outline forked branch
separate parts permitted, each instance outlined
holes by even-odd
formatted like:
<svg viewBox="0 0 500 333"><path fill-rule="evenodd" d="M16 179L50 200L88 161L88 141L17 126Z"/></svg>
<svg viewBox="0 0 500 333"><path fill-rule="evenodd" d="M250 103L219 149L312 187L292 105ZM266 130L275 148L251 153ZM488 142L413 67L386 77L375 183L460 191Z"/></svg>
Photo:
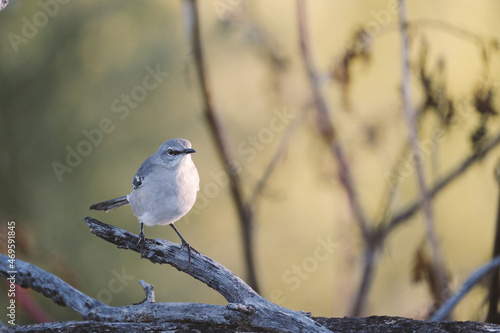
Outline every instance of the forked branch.
<svg viewBox="0 0 500 333"><path fill-rule="evenodd" d="M261 297L242 280L222 265L202 254L192 256L190 263L187 251L181 251L181 245L158 239L138 243L138 236L116 227L108 225L88 216L85 220L92 233L122 249L127 249L140 253L142 257L154 263L168 264L206 284L221 294L228 302L228 306L223 306L193 303L155 303L151 284L142 283L146 293L146 299L139 304L121 307L111 307L82 293L60 279L41 269L17 259L16 264L16 283L25 288L31 288L50 298L58 304L70 307L82 315L83 319L102 322L139 323L193 323L211 325L221 325L234 329L241 326L254 328L258 331L281 332L331 332L304 314L281 307ZM8 257L0 254L0 276L8 277Z"/></svg>

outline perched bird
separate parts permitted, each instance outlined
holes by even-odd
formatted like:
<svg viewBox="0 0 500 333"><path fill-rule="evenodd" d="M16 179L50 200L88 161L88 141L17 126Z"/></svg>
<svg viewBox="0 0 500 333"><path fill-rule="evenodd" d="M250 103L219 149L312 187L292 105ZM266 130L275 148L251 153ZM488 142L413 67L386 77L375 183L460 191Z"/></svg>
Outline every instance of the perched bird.
<svg viewBox="0 0 500 333"><path fill-rule="evenodd" d="M170 225L182 241L181 251L186 246L188 250L189 261L191 261L191 250L198 252L187 243L173 224L188 213L195 203L197 192L199 188L199 175L190 155L195 152L188 140L182 139L172 139L163 143L156 153L145 160L139 168L132 181L133 190L130 194L113 199L91 205L89 209L107 211L129 204L134 215L138 218L140 225L140 231L139 242L146 240L143 230L143 225Z"/></svg>

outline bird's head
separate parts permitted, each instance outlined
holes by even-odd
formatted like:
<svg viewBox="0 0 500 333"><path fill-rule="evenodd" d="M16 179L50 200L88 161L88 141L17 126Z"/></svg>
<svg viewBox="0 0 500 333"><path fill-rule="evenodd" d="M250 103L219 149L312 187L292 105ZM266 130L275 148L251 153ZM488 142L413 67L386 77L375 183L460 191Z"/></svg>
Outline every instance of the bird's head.
<svg viewBox="0 0 500 333"><path fill-rule="evenodd" d="M191 144L188 140L182 139L172 139L163 143L160 147L157 153L160 159L165 163L168 168L172 168L177 166L182 160L188 157L190 153L195 153L195 150L191 148Z"/></svg>

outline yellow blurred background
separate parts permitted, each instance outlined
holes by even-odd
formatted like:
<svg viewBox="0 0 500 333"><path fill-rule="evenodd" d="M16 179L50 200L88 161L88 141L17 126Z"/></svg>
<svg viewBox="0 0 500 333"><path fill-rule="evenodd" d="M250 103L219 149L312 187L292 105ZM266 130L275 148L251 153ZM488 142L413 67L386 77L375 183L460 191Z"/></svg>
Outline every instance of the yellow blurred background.
<svg viewBox="0 0 500 333"><path fill-rule="evenodd" d="M239 224L220 161L204 115L190 47L185 36L181 1L142 1L12 1L0 15L0 172L1 181L0 218L3 224L16 220L18 257L61 277L84 293L113 306L129 305L145 298L139 280L155 285L157 302L193 302L226 304L220 295L182 272L141 259L137 253L121 250L91 234L82 219L88 215L138 234L139 226L129 207L106 213L88 211L89 204L130 193L132 178L140 164L169 138L188 138L198 153L192 156L201 176L201 191L193 211L175 225L191 245L246 279ZM284 156L256 204L255 247L257 273L263 296L290 309L311 311L314 316L343 316L349 313L360 277L362 240L337 174L337 164L318 134L314 111L302 112L311 95L299 49L295 1L248 1L210 0L199 2L203 49L214 102L236 156L248 198L290 126L296 125ZM393 0L318 1L307 1L311 44L316 65L324 77L323 92L351 164L361 202L369 220L378 220L387 192L387 177L408 137L400 99L400 43ZM500 2L489 0L476 2L443 0L432 2L408 1L409 20L421 24L411 32L413 69L425 42L428 46L426 68L436 76L440 67L448 95L462 103L439 145L425 158L426 174L429 185L471 154L471 135L481 121L469 100L473 90L480 84L491 84L496 94L500 83L498 50L491 51L487 68L476 39L490 41L500 37ZM454 291L468 275L491 257L499 189L492 174L498 158L498 148L442 192L433 202L437 232ZM390 235L380 255L365 315L392 315L422 318L432 303L426 284L411 282L416 252L426 236L422 214L418 214ZM344 54L356 30L363 28L373 33L368 60L352 63L347 97L342 85L329 75ZM458 305L454 318L462 320L484 320L486 288L478 287ZM401 183L391 207L396 211L417 197L415 171ZM30 292L53 320L81 319L70 309L59 307L44 297ZM427 139L443 124L431 112L421 121L421 140ZM170 227L147 227L145 236L179 242ZM423 93L414 70L413 86L415 107L422 104ZM488 134L498 133L500 123L493 116L487 124ZM19 310L19 324L32 322ZM494 93L493 106L500 102Z"/></svg>

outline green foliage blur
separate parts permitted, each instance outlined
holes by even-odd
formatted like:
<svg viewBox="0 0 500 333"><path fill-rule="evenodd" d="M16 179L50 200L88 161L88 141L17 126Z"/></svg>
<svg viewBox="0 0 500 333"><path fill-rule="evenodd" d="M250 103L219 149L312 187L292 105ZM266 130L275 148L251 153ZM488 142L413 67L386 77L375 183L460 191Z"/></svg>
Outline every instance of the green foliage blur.
<svg viewBox="0 0 500 333"><path fill-rule="evenodd" d="M140 227L128 206L108 213L87 210L90 204L130 193L132 178L140 164L166 140L177 137L189 139L197 152L193 157L202 181L197 206L175 225L192 246L245 278L239 225L227 185L227 179L204 117L190 46L184 34L181 1L101 1L13 0L0 14L0 222L16 221L17 257L53 273L90 296L116 307L136 303L145 298L139 280L155 285L157 302L195 302L225 304L225 300L211 289L177 270L141 260L138 254L121 250L91 234L82 219L88 215L138 234ZM255 234L258 275L264 297L292 309L310 311L316 316L342 316L348 313L357 284L363 244L337 174L337 166L317 132L314 112L303 112L311 97L299 51L294 1L209 1L199 1L203 47L214 102L231 142L244 183L244 191L249 197L288 129L297 122L287 151L257 202ZM371 29L374 36L368 57L351 65L349 81L326 83L323 90L351 162L360 198L371 221L377 218L387 193L387 176L406 139L405 121L401 113L399 39L390 1L310 1L310 34L317 65L327 82L357 28ZM428 47L426 69L437 75L440 62L446 66L441 77L449 95L464 103L453 126L446 126L432 113L422 120L421 137L431 139L435 128L442 128L446 137L425 161L429 185L471 153L470 137L482 121L469 99L477 85L487 83L494 90L492 105L498 105L497 91L500 84L499 52L492 50L486 67L479 47L467 37L437 26L424 25L412 35L412 59L418 59L425 38ZM492 174L498 155L498 149L452 185L434 201L437 231L455 290L472 271L491 257L498 189ZM418 215L391 235L379 260L367 314L423 317L430 303L426 284L414 282L412 272L418 250L426 238L422 217ZM410 20L445 21L485 38L500 38L500 5L493 0L462 4L450 0L434 4L409 3ZM478 288L457 308L456 319L483 320L485 288ZM70 309L62 308L34 292L27 291L51 320L81 319ZM396 210L417 196L414 172L402 182L391 208ZM145 236L179 242L170 227L147 227ZM488 135L498 132L500 125L493 115L486 126ZM424 93L414 75L415 102L421 105ZM34 322L19 307L17 324Z"/></svg>

